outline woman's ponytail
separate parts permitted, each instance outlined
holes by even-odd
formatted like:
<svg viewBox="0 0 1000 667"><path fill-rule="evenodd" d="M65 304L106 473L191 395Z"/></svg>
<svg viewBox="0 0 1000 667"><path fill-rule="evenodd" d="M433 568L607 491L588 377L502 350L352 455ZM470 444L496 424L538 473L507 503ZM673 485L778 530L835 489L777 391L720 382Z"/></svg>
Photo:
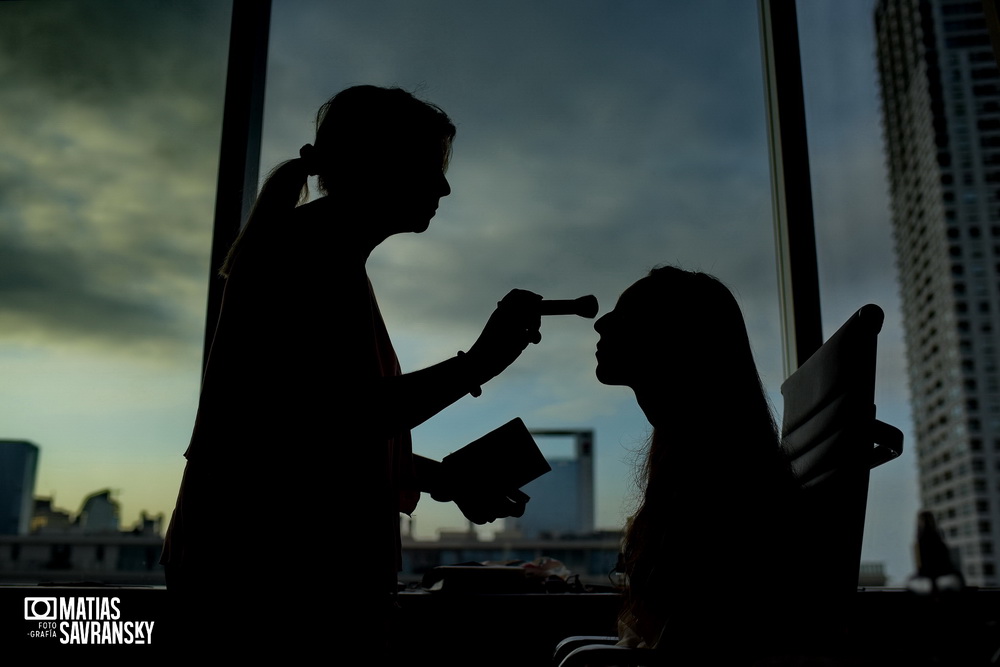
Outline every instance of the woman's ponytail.
<svg viewBox="0 0 1000 667"><path fill-rule="evenodd" d="M312 155L302 155L309 152L304 146L299 158L289 160L280 164L269 173L256 199L248 219L230 249L219 272L222 277L228 277L236 258L241 250L268 237L271 225L293 209L308 196L308 177L314 161L310 159Z"/></svg>

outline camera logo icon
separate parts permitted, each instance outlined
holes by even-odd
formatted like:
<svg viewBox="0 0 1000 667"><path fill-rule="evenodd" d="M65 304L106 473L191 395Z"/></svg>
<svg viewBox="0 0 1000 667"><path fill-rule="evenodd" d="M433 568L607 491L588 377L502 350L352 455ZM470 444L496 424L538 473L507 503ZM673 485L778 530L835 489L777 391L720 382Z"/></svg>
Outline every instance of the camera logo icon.
<svg viewBox="0 0 1000 667"><path fill-rule="evenodd" d="M53 597L24 597L24 616L25 620L34 621L44 621L57 620L57 598Z"/></svg>

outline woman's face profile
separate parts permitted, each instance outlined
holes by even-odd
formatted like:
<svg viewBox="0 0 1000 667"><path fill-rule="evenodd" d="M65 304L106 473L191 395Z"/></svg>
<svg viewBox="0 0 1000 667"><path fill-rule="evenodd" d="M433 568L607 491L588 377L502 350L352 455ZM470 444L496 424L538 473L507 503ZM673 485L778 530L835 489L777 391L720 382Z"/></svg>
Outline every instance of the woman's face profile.
<svg viewBox="0 0 1000 667"><path fill-rule="evenodd" d="M382 204L380 212L389 228L389 234L410 232L419 233L427 230L431 220L435 215L441 199L452 192L444 171L444 161L440 147L408 151L386 161L385 167L377 177L378 182L373 185Z"/></svg>
<svg viewBox="0 0 1000 667"><path fill-rule="evenodd" d="M651 307L654 302L648 285L641 280L625 291L620 297L614 309L595 321L594 328L600 335L596 351L597 364L596 376L604 384L634 387L642 382L645 375L649 374L651 363L660 350L655 342L657 331L662 332L667 325L662 319L663 312L658 318Z"/></svg>

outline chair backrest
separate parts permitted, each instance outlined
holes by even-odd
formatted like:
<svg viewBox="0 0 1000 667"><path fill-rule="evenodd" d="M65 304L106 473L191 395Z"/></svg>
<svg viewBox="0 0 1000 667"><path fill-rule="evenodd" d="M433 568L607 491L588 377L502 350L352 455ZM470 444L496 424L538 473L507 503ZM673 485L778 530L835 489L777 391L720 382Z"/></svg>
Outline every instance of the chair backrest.
<svg viewBox="0 0 1000 667"><path fill-rule="evenodd" d="M815 594L826 598L845 596L857 590L870 469L900 455L903 435L898 430L875 420L874 390L877 336L884 320L884 313L877 305L866 305L858 311L811 357L781 385L784 402L782 433L783 447L801 491L798 518L802 551L797 574L804 579L801 584Z"/></svg>

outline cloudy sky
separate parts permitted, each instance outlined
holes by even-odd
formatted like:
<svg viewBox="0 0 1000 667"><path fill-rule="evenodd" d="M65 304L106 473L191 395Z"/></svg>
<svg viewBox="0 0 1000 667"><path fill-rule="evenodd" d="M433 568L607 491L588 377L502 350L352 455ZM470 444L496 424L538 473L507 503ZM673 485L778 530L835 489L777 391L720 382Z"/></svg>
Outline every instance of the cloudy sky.
<svg viewBox="0 0 1000 667"><path fill-rule="evenodd" d="M756 3L745 0L469 3L451 0L348 2L274 0L262 163L264 171L311 141L316 108L338 89L361 83L400 85L443 107L459 126L449 178L453 189L426 234L394 238L375 251L368 268L404 368L416 369L469 348L498 299L515 286L560 299L594 293L606 312L622 290L656 264L672 263L713 273L731 287L744 309L762 376L780 411L781 356ZM228 30L229 3L57 1L0 3L0 387L0 438L27 438L42 447L37 490L74 512L87 493L106 487L118 489L126 523L143 511L170 512L196 403ZM864 303L879 303L888 313L881 341L878 398L881 419L910 430L879 127L870 1L810 1L800 8L824 322L827 336ZM529 350L507 373L414 432L416 449L440 457L517 415L534 428L593 428L596 432L598 525L616 528L631 507L631 466L649 431L629 392L595 383L592 322L575 318L547 318L542 344ZM897 582L909 573L913 518L917 507L914 460L908 456L874 473L864 558L884 561ZM426 501L415 515L418 534L430 537L438 527L463 525L458 512ZM336 488L330 487L324 513L346 512Z"/></svg>

